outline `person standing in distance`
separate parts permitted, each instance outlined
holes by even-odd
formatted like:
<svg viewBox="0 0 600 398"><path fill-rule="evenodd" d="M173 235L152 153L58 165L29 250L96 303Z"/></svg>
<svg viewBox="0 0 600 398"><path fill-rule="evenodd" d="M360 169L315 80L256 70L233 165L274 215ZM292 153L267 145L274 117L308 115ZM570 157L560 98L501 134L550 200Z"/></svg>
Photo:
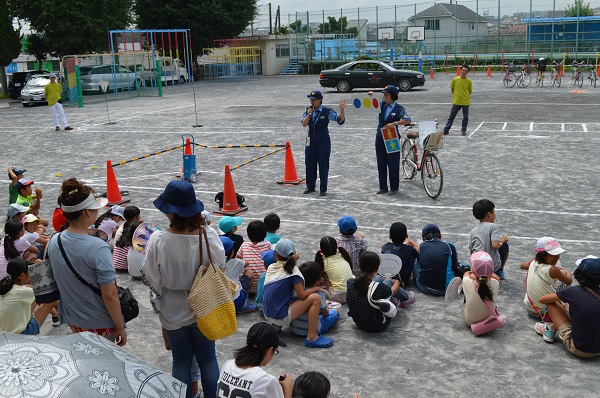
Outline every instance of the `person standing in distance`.
<svg viewBox="0 0 600 398"><path fill-rule="evenodd" d="M458 111L462 108L463 117L461 131L461 135L465 137L468 123L470 101L470 97L472 93L472 81L467 76L470 69L468 65L463 65L461 69L460 75L452 79L450 87L452 94L452 105L451 112L443 131L444 135L448 135Z"/></svg>
<svg viewBox="0 0 600 398"><path fill-rule="evenodd" d="M327 187L330 155L331 151L331 143L329 135L328 125L330 121L335 121L340 125L344 124L345 120L345 108L347 104L346 99L342 99L339 104L340 110L339 116L333 109L322 106L323 98L322 92L314 90L307 96L310 100L311 106L306 109L301 119L302 127L309 127L309 131L306 140L305 155L306 177L306 189L302 192L305 194L315 192L318 166L320 181L320 195L324 197L327 193Z"/></svg>
<svg viewBox="0 0 600 398"><path fill-rule="evenodd" d="M382 92L384 94L383 101L379 115L377 132L375 144L378 171L379 187L377 194L384 194L389 192L390 195L394 195L398 194L400 175L400 151L387 154L386 147L382 134L382 129L393 128L397 130L397 126L409 124L411 120L407 110L401 105L397 103L399 91L398 88L392 85L387 85ZM387 182L388 174L389 170L389 191ZM368 93L371 97L373 92Z"/></svg>
<svg viewBox="0 0 600 398"><path fill-rule="evenodd" d="M44 88L44 93L53 116L56 131L60 131L59 116L65 130L74 130L68 123L63 110L61 97L62 93L62 85L56 81L56 74L51 72L49 76L50 82Z"/></svg>

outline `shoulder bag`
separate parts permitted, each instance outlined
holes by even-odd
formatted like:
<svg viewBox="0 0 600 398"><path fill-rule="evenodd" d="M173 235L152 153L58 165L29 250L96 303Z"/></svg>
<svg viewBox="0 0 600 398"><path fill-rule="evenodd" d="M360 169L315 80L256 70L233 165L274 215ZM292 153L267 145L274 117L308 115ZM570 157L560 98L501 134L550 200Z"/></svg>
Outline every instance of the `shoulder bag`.
<svg viewBox="0 0 600 398"><path fill-rule="evenodd" d="M235 333L237 329L236 313L233 298L237 290L237 285L225 276L219 266L215 265L212 259L206 229L201 226L199 234L200 267L194 281L188 297L188 303L196 315L197 324L199 329L205 337L211 340L217 340ZM202 265L203 252L202 247L202 235L204 235L209 261L208 265Z"/></svg>
<svg viewBox="0 0 600 398"><path fill-rule="evenodd" d="M50 260L48 257L48 248L46 248L45 258L41 261L28 266L31 284L34 291L35 299L38 304L52 303L60 299L60 293L53 274Z"/></svg>
<svg viewBox="0 0 600 398"><path fill-rule="evenodd" d="M376 300L372 298L380 282L371 281L368 291L367 296L369 304L373 307L381 311L385 317L384 316L382 323L386 322L385 316L391 318L397 314L397 307L391 302L389 298Z"/></svg>
<svg viewBox="0 0 600 398"><path fill-rule="evenodd" d="M500 315L497 310L490 305L489 300L485 299L483 300L490 311L491 311L492 315L482 321L471 324L471 328L475 336L478 336L500 328L504 326L506 322L506 315Z"/></svg>
<svg viewBox="0 0 600 398"><path fill-rule="evenodd" d="M115 285L117 288L121 310L125 323L126 323L135 318L139 315L139 308L137 300L134 297L129 288L124 288L117 286L115 278ZM66 263L76 278L82 283L90 288L102 298L101 290L87 282L74 268L68 258L61 241L60 234L58 236L58 245Z"/></svg>

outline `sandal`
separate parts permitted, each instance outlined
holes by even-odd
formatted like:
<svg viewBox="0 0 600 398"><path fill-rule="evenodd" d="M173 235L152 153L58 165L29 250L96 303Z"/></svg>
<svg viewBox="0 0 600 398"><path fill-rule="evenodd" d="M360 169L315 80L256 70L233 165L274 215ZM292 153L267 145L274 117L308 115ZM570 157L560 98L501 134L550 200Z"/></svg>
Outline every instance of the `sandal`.
<svg viewBox="0 0 600 398"><path fill-rule="evenodd" d="M248 302L238 310L237 313L240 314L248 313L253 312L258 310L258 308L256 304L249 302Z"/></svg>
<svg viewBox="0 0 600 398"><path fill-rule="evenodd" d="M305 346L309 348L328 348L332 346L333 344L333 340L334 339L321 336L320 336L315 340L313 340L305 339Z"/></svg>

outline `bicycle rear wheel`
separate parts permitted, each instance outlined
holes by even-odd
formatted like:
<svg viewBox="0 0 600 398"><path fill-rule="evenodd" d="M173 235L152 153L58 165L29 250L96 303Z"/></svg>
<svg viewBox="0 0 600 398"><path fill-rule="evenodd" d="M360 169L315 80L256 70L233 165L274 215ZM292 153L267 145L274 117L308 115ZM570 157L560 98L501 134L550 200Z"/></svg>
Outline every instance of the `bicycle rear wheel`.
<svg viewBox="0 0 600 398"><path fill-rule="evenodd" d="M542 74L541 77L539 84L540 88L542 88L544 83L544 74Z"/></svg>
<svg viewBox="0 0 600 398"><path fill-rule="evenodd" d="M556 82L558 88L560 88L561 84L561 78L560 73L557 73L557 77Z"/></svg>
<svg viewBox="0 0 600 398"><path fill-rule="evenodd" d="M581 88L583 84L583 77L581 73L577 76L577 83L578 87L580 87Z"/></svg>
<svg viewBox="0 0 600 398"><path fill-rule="evenodd" d="M590 77L591 81L591 86L592 84L594 88L596 87L597 77L596 73L594 70L592 73L592 76Z"/></svg>
<svg viewBox="0 0 600 398"><path fill-rule="evenodd" d="M521 88L525 88L529 86L531 82L531 75L529 74L524 74L520 76L519 81L519 87Z"/></svg>
<svg viewBox="0 0 600 398"><path fill-rule="evenodd" d="M439 161L436 155L433 153L428 152L426 156L424 157L421 170L421 176L424 188L428 196L433 199L437 198L441 193L443 185L443 172Z"/></svg>
<svg viewBox="0 0 600 398"><path fill-rule="evenodd" d="M517 80L516 76L514 73L510 72L504 76L503 82L505 87L510 88L514 86L516 84Z"/></svg>
<svg viewBox="0 0 600 398"><path fill-rule="evenodd" d="M409 140L405 140L402 145L401 153L402 155L402 170L404 178L409 179L413 179L415 176L417 171L416 166L416 155L413 150L413 143Z"/></svg>

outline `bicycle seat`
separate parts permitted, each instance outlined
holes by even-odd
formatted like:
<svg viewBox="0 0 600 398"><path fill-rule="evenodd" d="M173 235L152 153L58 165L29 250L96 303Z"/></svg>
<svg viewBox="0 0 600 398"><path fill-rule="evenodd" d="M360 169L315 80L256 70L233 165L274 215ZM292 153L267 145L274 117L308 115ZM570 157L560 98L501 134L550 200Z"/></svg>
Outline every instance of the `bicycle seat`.
<svg viewBox="0 0 600 398"><path fill-rule="evenodd" d="M419 132L417 131L411 131L407 132L407 138L410 139L415 139L419 137Z"/></svg>

